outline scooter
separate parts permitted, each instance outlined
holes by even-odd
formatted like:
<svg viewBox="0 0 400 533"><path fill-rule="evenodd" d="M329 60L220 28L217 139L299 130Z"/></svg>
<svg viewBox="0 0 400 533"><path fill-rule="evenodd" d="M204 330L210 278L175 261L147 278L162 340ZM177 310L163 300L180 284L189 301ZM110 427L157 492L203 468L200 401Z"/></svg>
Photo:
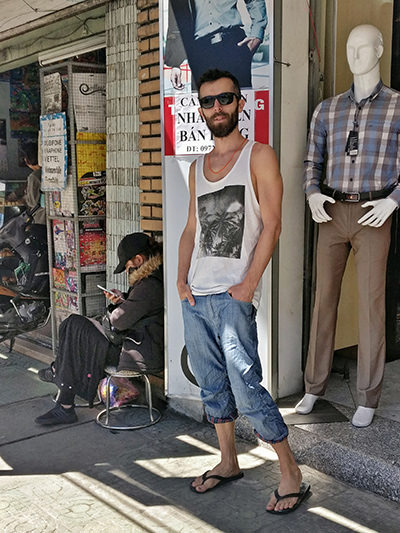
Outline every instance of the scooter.
<svg viewBox="0 0 400 533"><path fill-rule="evenodd" d="M0 230L0 342L10 339L10 351L12 351L16 336L43 327L48 323L50 316L49 275L47 238L45 225L35 224L33 216L39 206L29 210L22 208L14 208L16 215L9 219Z"/></svg>

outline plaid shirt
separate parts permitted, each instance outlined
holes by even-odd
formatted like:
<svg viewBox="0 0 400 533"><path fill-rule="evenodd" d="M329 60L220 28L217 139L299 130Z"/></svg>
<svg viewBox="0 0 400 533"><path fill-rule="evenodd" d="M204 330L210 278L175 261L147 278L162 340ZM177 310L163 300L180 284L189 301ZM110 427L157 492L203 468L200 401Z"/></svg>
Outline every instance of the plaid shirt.
<svg viewBox="0 0 400 533"><path fill-rule="evenodd" d="M400 185L398 181L400 170L400 93L387 87L380 81L370 96L359 103L356 102L352 88L346 92L323 101L316 107L311 121L304 174L304 187L307 197L316 192L320 192L320 184L323 180L325 185L342 192L369 192L397 186L388 197L400 204ZM352 156L345 153L349 131L358 131L358 154ZM322 176L326 159L325 177Z"/></svg>

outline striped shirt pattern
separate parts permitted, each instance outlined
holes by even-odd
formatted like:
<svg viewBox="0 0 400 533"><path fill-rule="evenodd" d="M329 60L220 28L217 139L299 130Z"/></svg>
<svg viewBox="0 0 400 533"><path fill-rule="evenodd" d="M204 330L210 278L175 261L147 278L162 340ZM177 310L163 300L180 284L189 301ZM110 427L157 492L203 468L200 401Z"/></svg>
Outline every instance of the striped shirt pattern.
<svg viewBox="0 0 400 533"><path fill-rule="evenodd" d="M304 187L307 197L316 192L320 192L320 182L342 192L369 192L397 186L388 197L400 204L400 186L398 182L400 170L400 93L383 85L380 81L370 96L359 103L356 102L352 88L346 92L323 101L316 107L311 121L304 172ZM358 131L358 155L346 155L346 145L349 134L353 130Z"/></svg>

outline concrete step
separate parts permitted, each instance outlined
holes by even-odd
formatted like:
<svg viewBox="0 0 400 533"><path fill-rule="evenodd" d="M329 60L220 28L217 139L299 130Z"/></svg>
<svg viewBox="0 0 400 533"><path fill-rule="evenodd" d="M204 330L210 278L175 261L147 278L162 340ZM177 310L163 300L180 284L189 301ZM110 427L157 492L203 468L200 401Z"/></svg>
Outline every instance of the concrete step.
<svg viewBox="0 0 400 533"><path fill-rule="evenodd" d="M34 336L28 335L23 335L16 337L13 350L24 355L26 355L44 363L49 364L54 360L54 356L51 344L51 340L47 337L38 335Z"/></svg>
<svg viewBox="0 0 400 533"><path fill-rule="evenodd" d="M366 428L354 428L350 422L355 409L350 408L330 402L331 406L339 411L339 415L344 415L348 419L338 422L325 422L305 424L292 424L288 421L293 419L290 414L286 416L287 409L280 406L290 404L293 408L301 396L296 396L292 398L285 398L278 403L289 428L289 442L296 459L300 465L306 465L355 487L367 490L396 502L400 502L400 422L375 416L372 425ZM255 441L254 433L248 421L243 417L239 417L236 426L236 432L238 436L249 441ZM328 421L332 413L328 413Z"/></svg>
<svg viewBox="0 0 400 533"><path fill-rule="evenodd" d="M290 425L290 444L298 461L356 487L368 490L400 503L400 422L375 416L372 424L366 428L355 428L350 421L355 410L338 404L332 404L337 410L347 417L348 421L294 425Z"/></svg>

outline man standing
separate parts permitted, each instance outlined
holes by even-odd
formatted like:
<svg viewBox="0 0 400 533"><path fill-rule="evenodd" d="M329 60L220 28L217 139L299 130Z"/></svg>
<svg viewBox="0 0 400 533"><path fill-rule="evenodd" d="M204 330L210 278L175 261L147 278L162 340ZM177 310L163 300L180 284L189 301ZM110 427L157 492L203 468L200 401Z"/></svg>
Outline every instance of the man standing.
<svg viewBox="0 0 400 533"><path fill-rule="evenodd" d="M45 209L42 205L44 202L44 198L41 192L41 167L38 163L38 144L33 142L24 144L21 148L21 150L24 156L24 163L33 171L27 176L25 191L22 201L27 208L31 210L36 207L37 208L33 216L34 223L44 225L46 222L46 214ZM8 199L12 201L18 199L13 191L9 196Z"/></svg>
<svg viewBox="0 0 400 533"><path fill-rule="evenodd" d="M304 186L313 220L319 224L316 292L305 377L305 395L295 408L298 414L310 413L317 399L325 394L332 363L337 313L342 279L350 249L354 250L358 281L359 327L357 389L358 406L351 423L357 427L365 427L371 424L381 393L385 360L385 288L386 266L391 234L391 215L400 202L399 170L400 94L381 84L379 62L383 52L383 39L380 31L372 25L359 25L351 31L347 41L347 61L355 79L352 88L319 104L314 112L310 128L308 151L305 162ZM326 174L322 173L326 162Z"/></svg>
<svg viewBox="0 0 400 533"><path fill-rule="evenodd" d="M221 452L221 463L192 482L191 489L197 493L204 493L243 476L238 464L234 435L234 425L239 411L251 421L258 437L272 445L279 458L282 477L278 488L268 502L267 511L280 514L289 512L297 508L309 492L309 486L301 483L302 475L294 459L287 440L288 431L276 405L267 391L261 386L262 374L257 348L256 311L260 297L260 279L271 257L280 233L282 182L275 153L269 146L247 141L238 130L238 117L244 106L238 81L230 72L215 70L208 70L199 80L200 113L215 137L215 146L212 152L192 163L189 176L190 200L188 219L180 241L177 287L182 304L186 344L192 369L201 389L201 395L209 421L215 425Z"/></svg>
<svg viewBox="0 0 400 533"><path fill-rule="evenodd" d="M241 17L237 7L237 0L169 0L169 11L168 30L164 63L172 68L171 75L171 83L175 89L183 89L180 65L187 58L192 74L192 86L195 88L200 75L207 70L223 64L225 68L234 74L242 88L252 86L251 75L251 62L254 54L263 40L267 22L267 17L265 0L245 0L245 4L251 20L251 25L247 36L244 30Z"/></svg>

